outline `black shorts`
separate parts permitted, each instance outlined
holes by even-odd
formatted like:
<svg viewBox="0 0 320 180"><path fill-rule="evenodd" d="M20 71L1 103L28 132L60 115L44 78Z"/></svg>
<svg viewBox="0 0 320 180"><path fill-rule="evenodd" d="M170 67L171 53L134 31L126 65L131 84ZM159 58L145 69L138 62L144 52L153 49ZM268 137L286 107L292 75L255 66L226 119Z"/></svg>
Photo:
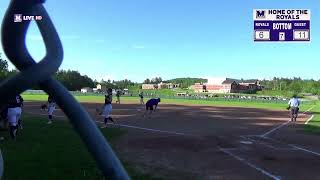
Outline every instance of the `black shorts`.
<svg viewBox="0 0 320 180"><path fill-rule="evenodd" d="M7 117L8 109L7 108L3 108L2 110L1 108L0 117L2 119L6 119Z"/></svg>
<svg viewBox="0 0 320 180"><path fill-rule="evenodd" d="M154 110L154 109L153 105L146 104L146 110Z"/></svg>
<svg viewBox="0 0 320 180"><path fill-rule="evenodd" d="M298 114L299 110L299 108L297 107L291 107L291 114L293 115L294 114Z"/></svg>

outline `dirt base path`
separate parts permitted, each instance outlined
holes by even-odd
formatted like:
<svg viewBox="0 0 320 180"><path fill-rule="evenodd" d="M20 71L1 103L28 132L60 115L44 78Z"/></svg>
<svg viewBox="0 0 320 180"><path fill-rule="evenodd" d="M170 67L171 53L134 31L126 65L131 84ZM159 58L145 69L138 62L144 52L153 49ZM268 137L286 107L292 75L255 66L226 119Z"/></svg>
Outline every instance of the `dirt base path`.
<svg viewBox="0 0 320 180"><path fill-rule="evenodd" d="M317 170L320 165L320 156L311 152L320 152L320 147L317 140L318 136L305 134L301 129L303 123L311 116L306 114L301 115L298 123L294 124L288 123L288 111L277 111L249 108L201 106L190 106L162 104L153 115L151 119L143 118L144 106L129 104L114 104L112 115L119 125L108 125L112 127L127 129L127 134L119 138L114 148L120 157L136 165L139 170L169 179L316 179L320 174ZM41 103L26 103L25 112L36 114L46 114L39 108ZM97 104L82 104L97 121L101 122L102 118L94 110L101 106ZM64 113L57 109L55 113L57 119L64 119ZM305 148L311 149L313 151L303 150Z"/></svg>

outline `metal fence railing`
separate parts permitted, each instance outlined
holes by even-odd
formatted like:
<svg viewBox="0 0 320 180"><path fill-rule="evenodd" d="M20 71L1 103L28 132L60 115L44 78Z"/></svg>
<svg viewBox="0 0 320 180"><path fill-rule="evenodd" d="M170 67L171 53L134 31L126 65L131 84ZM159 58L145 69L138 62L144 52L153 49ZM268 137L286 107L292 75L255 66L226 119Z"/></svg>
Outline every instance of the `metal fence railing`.
<svg viewBox="0 0 320 180"><path fill-rule="evenodd" d="M4 81L0 84L0 104L4 104L8 97L19 94L32 87L39 86L48 94L52 96L69 119L75 130L78 133L104 175L109 179L130 179L127 173L105 138L102 134L93 120L85 110L74 98L61 83L55 80L51 77L58 69L62 62L63 56L63 49L58 35L52 22L43 5L44 0L11 0L2 23L1 39L4 51L7 57L15 66L20 72L16 75ZM27 50L25 43L26 33L29 27L30 21L23 21L19 23L14 23L13 18L15 14L36 15L42 15L42 21L36 21L38 27L43 38L46 49L46 55L40 62L36 63ZM3 167L2 160L0 166Z"/></svg>

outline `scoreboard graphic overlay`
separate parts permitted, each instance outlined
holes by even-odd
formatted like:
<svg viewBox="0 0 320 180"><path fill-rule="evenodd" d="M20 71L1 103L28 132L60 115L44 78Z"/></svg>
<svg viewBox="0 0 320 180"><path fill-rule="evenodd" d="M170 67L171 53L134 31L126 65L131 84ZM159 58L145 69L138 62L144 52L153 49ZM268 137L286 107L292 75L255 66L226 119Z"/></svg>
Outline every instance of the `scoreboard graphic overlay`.
<svg viewBox="0 0 320 180"><path fill-rule="evenodd" d="M310 42L310 21L311 13L309 9L253 9L254 31L254 42L264 42L268 41L277 42Z"/></svg>

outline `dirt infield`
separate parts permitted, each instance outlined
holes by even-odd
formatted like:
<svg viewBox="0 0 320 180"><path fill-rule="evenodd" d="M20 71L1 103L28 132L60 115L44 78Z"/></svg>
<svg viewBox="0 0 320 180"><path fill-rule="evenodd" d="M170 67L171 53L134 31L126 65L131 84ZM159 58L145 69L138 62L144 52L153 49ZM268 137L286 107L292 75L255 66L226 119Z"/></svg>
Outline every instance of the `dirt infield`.
<svg viewBox="0 0 320 180"><path fill-rule="evenodd" d="M279 111L248 108L201 106L191 106L160 104L157 110L150 119L143 119L144 106L133 104L114 104L112 115L119 125L110 125L110 126L127 129L127 133L119 139L114 148L117 153L121 158L136 164L137 168L144 172L166 177L166 179L305 179L320 179L320 174L316 171L320 165L320 144L317 140L318 136L307 134L302 130L304 122L311 116L307 113L301 114L297 123L288 123L288 111ZM23 112L34 114L45 115L45 111L40 110L40 102L27 102ZM96 120L102 122L102 117L98 116L95 109L101 106L97 104L82 104ZM64 113L57 109L55 119L64 119Z"/></svg>

